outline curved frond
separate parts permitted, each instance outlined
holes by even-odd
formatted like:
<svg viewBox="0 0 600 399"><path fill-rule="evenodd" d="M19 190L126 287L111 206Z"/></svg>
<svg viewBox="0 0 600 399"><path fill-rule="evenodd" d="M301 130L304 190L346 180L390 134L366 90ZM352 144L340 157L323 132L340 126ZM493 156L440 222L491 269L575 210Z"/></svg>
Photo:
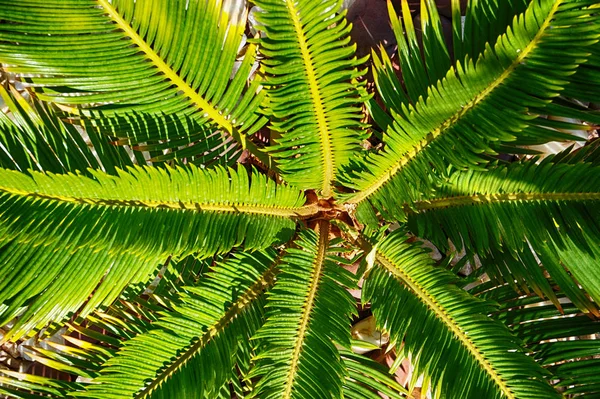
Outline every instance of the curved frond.
<svg viewBox="0 0 600 399"><path fill-rule="evenodd" d="M355 45L349 45L349 26L340 10L341 0L288 0L284 1L258 0L257 4L263 11L257 16L265 33L261 41L261 51L266 57L262 67L267 74L266 82L269 100L268 107L274 118L271 125L272 130L280 135L270 149L287 181L300 188L319 189L325 198L332 195L332 185L340 168L360 146L363 137L360 106L365 96L364 90L358 85L356 79L364 73L355 69L362 62L354 57Z"/></svg>
<svg viewBox="0 0 600 399"><path fill-rule="evenodd" d="M479 55L485 52L487 46L495 44L499 36L505 33L507 28L513 23L515 17L525 11L531 0L468 0L463 21L458 14L460 0L453 0L453 33L454 55L456 59L462 62L467 59L477 59Z"/></svg>
<svg viewBox="0 0 600 399"><path fill-rule="evenodd" d="M543 379L545 373L533 360L525 355L517 339L502 325L489 319L488 314L495 309L489 303L477 299L453 285L456 276L440 268L435 268L429 255L417 246L408 244L401 233L394 233L375 247L375 264L365 279L363 290L363 301L370 301L375 318L382 328L389 332L391 341L399 345L403 342L404 347L417 371L425 373L432 383L432 391L444 397L453 398L508 398L515 399L560 397Z"/></svg>
<svg viewBox="0 0 600 399"><path fill-rule="evenodd" d="M246 56L234 78L230 80L245 28L247 11L242 0L219 0L214 2L177 0L173 2L133 2L126 0L55 0L48 2L37 1L17 4L6 0L0 2L1 17L5 22L0 27L0 61L2 68L29 81L41 99L76 107L70 111L92 120L93 125L101 127L103 131L131 144L166 141L175 149L203 140L210 142L210 147L222 147L225 140L215 129L230 134L243 146L252 146L253 154L266 159L245 136L257 130L264 122L256 111L265 94L258 93L260 83L256 80L247 88L246 83L255 58L256 46L247 47ZM183 156L201 155L204 151L200 148L190 154L189 149L183 152Z"/></svg>
<svg viewBox="0 0 600 399"><path fill-rule="evenodd" d="M88 168L103 170L111 174L116 174L116 167L124 168L133 164L124 148L111 145L93 132L87 132L90 146L84 139L82 135L75 126L63 122L51 108L35 100L31 104L18 92L12 88L10 92L0 85L0 96L8 108L11 116L0 111L0 167L25 172L30 169L57 173L76 172L87 173Z"/></svg>
<svg viewBox="0 0 600 399"><path fill-rule="evenodd" d="M409 397L409 393L404 387L394 380L394 378L385 367L373 360L365 356L356 354L346 350L340 350L344 364L348 372L343 388L344 398L353 399L380 399L382 394L391 399L405 398Z"/></svg>
<svg viewBox="0 0 600 399"><path fill-rule="evenodd" d="M159 313L171 309L156 304L172 300L174 295L170 295L146 301L139 298L123 299L111 305L105 312L95 312L83 320L70 324L60 336L55 335L47 339L40 339L35 346L27 346L27 355L39 365L72 376L71 381L60 379L50 378L36 375L33 370L26 372L17 372L0 368L0 392L11 398L70 398L78 392L82 392L91 379L98 376L102 365L116 354L122 343L143 332L147 332L158 318ZM57 342L62 338L63 342Z"/></svg>
<svg viewBox="0 0 600 399"><path fill-rule="evenodd" d="M334 342L346 347L350 346L350 316L355 310L354 302L346 288L355 285L354 276L336 263L329 253L337 250L329 245L329 224L321 221L318 235L310 230L302 231L295 243L299 248L289 248L283 257L280 268L281 272L273 288L269 291L265 324L254 337L260 343L254 366L248 378L260 377L252 396L260 399L283 398L299 398L312 399L340 397L346 371Z"/></svg>
<svg viewBox="0 0 600 399"><path fill-rule="evenodd" d="M3 277L0 283L0 303L10 306L2 308L0 325L5 323L17 314L25 303L29 303L26 315L19 320L19 335L50 320L57 320L78 309L93 291L98 292L88 302L86 309L91 310L94 306L110 304L129 283L145 282L160 263L170 256L182 257L192 253L203 256L230 251L232 247L243 245L249 250L268 246L276 241L287 241L295 231L295 218L316 213L312 207L303 207L304 195L293 188L279 186L265 177L254 173L251 180L245 170L238 171L220 169L204 171L195 167L170 169L143 168L135 167L114 177L98 171L89 171L94 177L46 174L31 171L30 175L0 168L0 270Z"/></svg>
<svg viewBox="0 0 600 399"><path fill-rule="evenodd" d="M600 333L600 323L583 314L560 293L557 294L562 304L562 311L533 295L521 297L508 287L499 286L491 288L491 284L484 284L476 290L485 290L480 296L500 302L500 310L492 317L505 323L523 342L528 349L532 351L532 357L552 374L553 385L566 396L581 397L595 397L600 395L600 375L596 371L600 365L600 344L596 336Z"/></svg>
<svg viewBox="0 0 600 399"><path fill-rule="evenodd" d="M554 162L553 158L548 158L538 165L533 162L527 162L495 167L485 172L456 172L450 178L449 184L441 187L436 196L414 204L417 212L409 215L409 223L418 236L430 239L441 248L446 248L448 238L454 243L462 243L477 253L484 253L490 250L518 252L528 251L528 245L532 245L545 267L569 295L577 295L577 287L569 291L567 285L574 285L562 269L564 265L587 291L597 303L600 299L600 283L595 272L600 251L598 247L600 216L597 205L600 201L600 168L592 163L571 164ZM590 301L579 301L573 296L574 302L583 303Z"/></svg>
<svg viewBox="0 0 600 399"><path fill-rule="evenodd" d="M592 1L565 0L535 0L498 41L494 48L489 47L478 60L456 65L437 86L430 88L427 98L404 108L402 114L394 114L394 121L384 138L385 148L382 153L368 155L356 172L349 171L343 175L343 184L359 192L343 196L352 204L373 205L386 218L403 218L402 205L418 198L423 192L428 193L432 186L430 178L432 167L439 173L443 173L449 163L457 167L477 169L484 160L481 154L495 154L492 143L497 142L510 142L517 143L522 129L540 120L527 112L530 107L543 108L569 84L569 78L587 58L587 48L598 41L600 30L597 13L589 7ZM581 27L584 32L571 36L568 30ZM569 48L568 52L557 56L556 48ZM548 129L538 129L537 134L542 135ZM528 130L527 137L535 132Z"/></svg>
<svg viewBox="0 0 600 399"><path fill-rule="evenodd" d="M374 76L378 89L382 94L388 89L390 95L383 97L386 104L392 105L389 109L399 113L403 110L400 104L406 106L410 103L415 103L428 95L428 88L444 78L451 66L450 55L445 42L441 23L435 2L431 0L422 0L420 10L421 27L414 26L413 20L407 0L402 0L401 5L402 10L401 19L397 16L392 3L388 0L388 8L391 23L398 46L400 69L404 86L400 82L392 70L383 71L381 63L375 63ZM387 53L381 50L381 57L387 62ZM419 40L417 32L421 35Z"/></svg>
<svg viewBox="0 0 600 399"><path fill-rule="evenodd" d="M237 347L244 344L262 323L262 308L264 304L264 290L272 284L276 273L275 252L269 251L242 254L220 264L194 287L186 287L173 311L166 313L154 324L155 328L126 342L116 355L105 363L99 375L80 397L102 399L131 397L142 398L215 397L230 377L236 360Z"/></svg>

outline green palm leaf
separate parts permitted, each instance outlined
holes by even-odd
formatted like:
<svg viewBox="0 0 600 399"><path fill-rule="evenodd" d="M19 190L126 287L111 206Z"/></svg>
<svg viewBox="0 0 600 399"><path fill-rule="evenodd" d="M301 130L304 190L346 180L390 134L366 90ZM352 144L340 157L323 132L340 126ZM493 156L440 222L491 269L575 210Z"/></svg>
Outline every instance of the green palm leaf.
<svg viewBox="0 0 600 399"><path fill-rule="evenodd" d="M299 248L288 248L280 266L281 272L274 287L269 292L265 324L253 338L260 341L255 367L249 377L261 377L252 396L262 399L277 398L303 398L310 399L340 397L346 371L334 342L346 347L350 346L350 316L354 311L354 301L345 288L355 285L354 276L338 265L329 253L337 251L335 247L330 248L328 223L322 222L318 235L309 230L302 231L295 243Z"/></svg>
<svg viewBox="0 0 600 399"><path fill-rule="evenodd" d="M600 200L598 167L590 162L573 164L555 162L555 158L548 158L539 164L528 162L496 167L485 172L458 172L452 175L448 184L440 188L436 196L424 201L415 203L417 213L409 215L409 224L417 234L430 239L442 248L446 247L448 238L454 243L462 243L474 252L484 254L490 250L510 253L524 260L531 266L522 268L513 263L529 282L536 286L534 274L536 270L531 256L526 255L530 245L536 251L545 267L562 288L582 309L596 313L596 307L583 297L577 287L563 269L563 264L597 302L600 298L600 284L594 272L598 255L597 242L600 236L597 226L600 220L597 204Z"/></svg>
<svg viewBox="0 0 600 399"><path fill-rule="evenodd" d="M331 0L288 0L284 1L260 0L256 4L263 10L258 17L265 35L261 42L261 52L268 57L263 63L263 68L268 75L265 83L269 90L269 109L274 117L270 128L281 135L275 139L276 144L270 149L287 181L301 188L319 189L325 197L331 196L333 183L341 166L346 163L354 151L358 150L363 137L360 111L360 104L364 99L365 93L355 80L364 73L355 69L362 62L354 57L355 45L349 45L349 26L340 10L341 1ZM301 148L300 153L292 148Z"/></svg>
<svg viewBox="0 0 600 399"><path fill-rule="evenodd" d="M453 0L453 33L454 55L457 60L475 59L486 50L486 46L494 46L499 36L505 33L507 27L511 26L515 17L525 11L531 0L494 0L490 1L472 0L467 3L464 22L457 16L459 0Z"/></svg>
<svg viewBox="0 0 600 399"><path fill-rule="evenodd" d="M216 129L231 135L243 146L249 145L256 156L266 159L245 136L254 133L264 122L256 111L265 94L256 94L260 83L256 81L246 88L246 83L257 50L254 45L248 47L245 58L234 78L230 80L246 21L246 11L242 2L235 0L208 2L201 1L143 2L96 0L57 0L52 2L38 1L16 4L10 1L0 1L0 17L7 22L0 25L0 60L4 70L28 77L41 99L76 107L69 111L93 120L90 125L101 127L103 131L130 144L154 142L153 150L186 146L204 140L210 149L220 148L226 140L221 134L213 134ZM200 155L204 152L201 147L194 152L184 151L184 156ZM167 140L171 144L160 146L157 140ZM213 156L199 157L203 161Z"/></svg>
<svg viewBox="0 0 600 399"><path fill-rule="evenodd" d="M518 142L520 132L532 123L535 116L527 113L528 107L537 107L541 109L562 91L579 65L586 61L588 47L598 41L600 34L597 14L589 7L594 1L559 0L537 0L532 2L527 11L516 19L506 34L499 39L494 48L489 47L479 59L456 65L438 85L430 88L428 97L394 115L394 122L384 139L386 146L382 153L368 155L363 163L343 176L343 184L360 192L343 196L349 203L366 207L368 201L386 218L402 218L404 204L420 197L421 193L431 190L431 179L424 177L431 175L432 164L439 173L444 173L448 162L459 167L477 168L484 162L481 153L495 154L491 142ZM560 35L561 30L580 26L586 28L583 34L571 36ZM569 47L569 56L556 57L556 47ZM542 135L547 129L537 130L537 135ZM534 132L530 130L527 134L528 140Z"/></svg>
<svg viewBox="0 0 600 399"><path fill-rule="evenodd" d="M341 350L342 359L348 372L344 386L343 385L344 398L355 399L381 399L380 393L392 399L408 397L409 393L404 387L397 382L385 367L369 358L365 356L356 354L345 350Z"/></svg>
<svg viewBox="0 0 600 399"><path fill-rule="evenodd" d="M100 169L112 174L116 173L115 166L123 168L133 165L124 148L110 145L92 132L87 132L90 146L83 138L81 133L72 125L63 122L55 112L44 104L36 101L30 104L15 90L8 92L0 85L0 96L10 111L10 116L0 111L0 167L18 170L25 172L30 169L58 173L79 171L86 174L88 168Z"/></svg>
<svg viewBox="0 0 600 399"><path fill-rule="evenodd" d="M98 377L93 381L101 385L92 384L80 396L88 398L116 398L133 397L138 398L215 397L222 387L230 379L238 346L248 345L249 338L262 322L262 303L263 291L272 284L275 274L275 255L273 251L241 255L222 263L206 276L197 287L186 287L173 311L164 314L150 331L127 341L116 355L105 363Z"/></svg>
<svg viewBox="0 0 600 399"><path fill-rule="evenodd" d="M597 397L600 393L600 376L596 371L600 365L600 349L593 335L600 333L600 323L583 314L559 292L557 295L562 303L562 311L558 310L534 295L523 297L506 287L485 283L472 290L482 297L500 302L500 311L494 314L494 318L503 322L522 340L526 347L532 351L532 356L543 366L553 373L554 379L553 385L566 395L574 395L574 397Z"/></svg>
<svg viewBox="0 0 600 399"><path fill-rule="evenodd" d="M404 349L419 373L424 373L431 380L433 392L443 397L456 398L551 398L559 396L543 380L545 373L532 359L525 356L516 338L502 325L489 319L487 315L495 309L490 303L478 300L453 285L455 279L454 275L432 265L433 261L421 248L407 243L401 232L396 232L375 246L375 264L366 278L363 290L363 301L370 301L376 319L381 327L390 333L391 341L399 345L404 341Z"/></svg>
<svg viewBox="0 0 600 399"><path fill-rule="evenodd" d="M0 285L0 303L11 303L2 309L2 325L14 317L25 303L37 298L14 328L16 339L31 328L41 328L48 320L57 320L78 309L96 289L96 294L87 304L84 315L96 306L110 304L128 284L146 282L156 266L169 256L181 257L194 253L204 256L229 251L232 247L243 245L249 250L264 247L278 240L286 240L294 232L296 218L316 212L312 207L303 207L304 196L293 188L277 185L265 177L254 173L251 179L244 169L239 172L222 169L203 171L195 167L170 169L136 168L113 176L97 171L89 171L94 177L46 174L32 171L30 175L0 168L0 254L3 279Z"/></svg>

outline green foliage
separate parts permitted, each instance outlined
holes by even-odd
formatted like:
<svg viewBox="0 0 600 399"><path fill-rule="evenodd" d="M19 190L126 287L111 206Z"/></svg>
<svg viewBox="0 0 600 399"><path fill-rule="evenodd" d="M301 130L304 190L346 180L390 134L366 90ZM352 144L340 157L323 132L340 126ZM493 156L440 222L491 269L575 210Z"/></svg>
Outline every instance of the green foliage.
<svg viewBox="0 0 600 399"><path fill-rule="evenodd" d="M248 22L249 6L242 0L0 0L0 222L0 342L28 343L28 356L38 364L71 375L68 381L0 368L0 394L13 398L201 398L368 399L409 397L417 382L435 398L511 399L600 397L599 361L600 147L570 133L592 133L600 124L600 113L592 110L600 95L600 7L597 0L470 0L464 9L452 0L450 35L434 0L422 0L416 12L406 0L387 4L399 53L374 50L370 61L356 57L341 0L255 0L251 27ZM399 356L391 368L356 352L351 325L365 311L374 314L378 331L391 339L382 352ZM583 148L540 157L530 146L571 139L586 142ZM405 386L396 381L392 371L406 357L414 370ZM419 243L436 246L444 259L436 263ZM519 154L519 161L503 161L506 154ZM454 263L455 250L464 252L464 258ZM360 302L350 294L362 289Z"/></svg>

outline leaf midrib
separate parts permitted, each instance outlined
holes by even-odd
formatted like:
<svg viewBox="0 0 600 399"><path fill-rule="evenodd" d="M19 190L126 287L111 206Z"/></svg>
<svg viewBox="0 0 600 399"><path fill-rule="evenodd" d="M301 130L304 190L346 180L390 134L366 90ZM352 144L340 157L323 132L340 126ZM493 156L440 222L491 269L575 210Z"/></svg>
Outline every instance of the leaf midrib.
<svg viewBox="0 0 600 399"><path fill-rule="evenodd" d="M438 198L430 200L414 202L414 209L417 211L424 211L452 207L456 207L472 205L478 205L522 201L526 202L543 201L575 201L600 200L600 192L562 193L531 193L519 192L517 193L506 193L484 194ZM411 212L412 210L409 205L405 205L405 210Z"/></svg>
<svg viewBox="0 0 600 399"><path fill-rule="evenodd" d="M398 268L381 252L377 250L376 255L376 261L391 273L413 292L436 316L436 317L446 325L452 333L471 354L493 380L498 387L507 399L516 399L515 396L502 378L477 347L454 321L444 308L437 303L418 283L402 270Z"/></svg>
<svg viewBox="0 0 600 399"><path fill-rule="evenodd" d="M127 200L100 198L90 198L52 195L43 193L22 191L14 188L8 188L0 186L0 193L4 192L10 195L25 197L33 199L37 199L87 205L110 207L165 209L202 212L240 213L292 218L304 218L312 216L318 213L322 208L316 203L298 207L283 207L275 205L228 204L222 203L179 202L146 200L136 200L138 199Z"/></svg>
<svg viewBox="0 0 600 399"><path fill-rule="evenodd" d="M325 255L329 238L329 223L322 220L319 224L319 238L317 251L317 255L313 263L314 269L311 275L311 281L306 300L302 309L303 312L292 354L292 358L287 376L285 382L285 389L282 399L291 399L293 384L295 379L299 361L306 334L310 321L310 317L314 304L321 277L323 270Z"/></svg>
<svg viewBox="0 0 600 399"><path fill-rule="evenodd" d="M366 189L357 193L347 201L348 203L357 204L366 199L394 177L396 173L416 157L425 147L438 138L447 130L459 121L466 114L474 108L490 94L495 89L505 81L510 75L536 47L543 34L549 26L563 0L557 0L554 4L547 17L541 25L539 30L535 36L530 42L519 54L508 68L491 84L484 90L474 97L471 101L461 108L451 117L445 121L437 128L428 133L425 138L416 143L411 149L394 164L390 167L370 186Z"/></svg>

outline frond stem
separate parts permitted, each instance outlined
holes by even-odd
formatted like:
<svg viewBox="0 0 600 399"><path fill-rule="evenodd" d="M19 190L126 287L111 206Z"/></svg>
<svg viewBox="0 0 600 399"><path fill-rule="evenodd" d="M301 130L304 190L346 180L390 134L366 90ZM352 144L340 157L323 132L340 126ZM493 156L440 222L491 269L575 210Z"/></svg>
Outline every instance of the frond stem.
<svg viewBox="0 0 600 399"><path fill-rule="evenodd" d="M302 348L310 320L310 316L313 308L323 269L324 261L329 239L329 222L325 221L319 221L319 240L316 259L313 264L314 268L311 277L311 281L307 296L304 304L302 316L292 355L292 360L290 364L289 371L285 383L285 389L282 399L291 399L293 384L294 382Z"/></svg>
<svg viewBox="0 0 600 399"><path fill-rule="evenodd" d="M486 194L481 194L469 196L461 196L441 198L423 201L414 202L414 211L407 203L404 207L405 212L423 211L450 207L454 207L483 204L490 204L503 202L520 201L575 201L600 200L600 192L585 192L581 193L508 193Z"/></svg>
<svg viewBox="0 0 600 399"><path fill-rule="evenodd" d="M315 203L299 207L291 207L287 208L274 206L267 206L243 204L229 204L186 202L181 202L138 200L122 200L91 198L84 198L50 195L41 193L22 191L12 188L8 188L0 186L0 192L5 192L11 195L28 197L34 199L57 201L86 205L113 207L121 207L156 208L202 212L220 212L254 214L281 217L304 219L311 217L326 209Z"/></svg>

